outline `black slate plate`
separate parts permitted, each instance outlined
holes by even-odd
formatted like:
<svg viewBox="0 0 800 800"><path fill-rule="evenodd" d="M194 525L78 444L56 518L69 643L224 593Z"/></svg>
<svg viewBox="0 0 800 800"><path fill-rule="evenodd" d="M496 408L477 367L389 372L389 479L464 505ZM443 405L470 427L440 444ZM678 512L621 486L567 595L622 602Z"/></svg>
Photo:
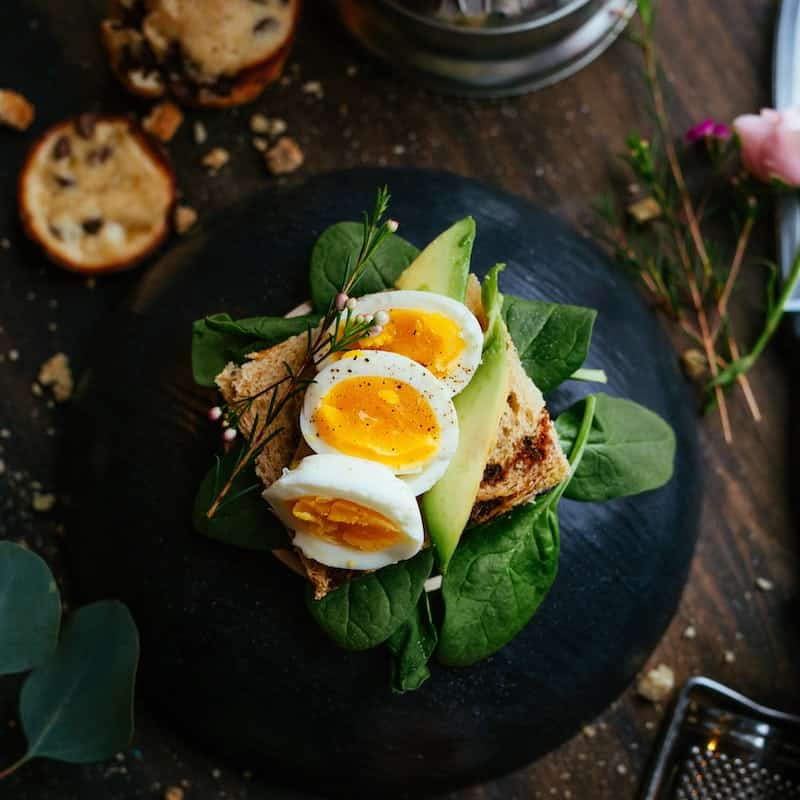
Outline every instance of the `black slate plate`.
<svg viewBox="0 0 800 800"><path fill-rule="evenodd" d="M326 175L296 190L263 194L167 254L145 277L129 303L106 323L79 391L66 461L73 489L71 560L77 586L90 598L115 596L130 604L142 632L143 653L140 687L152 707L212 751L266 772L276 782L347 796L427 793L497 776L550 750L611 703L641 667L672 617L686 576L696 536L700 488L694 412L669 344L635 290L600 253L554 217L504 192L453 175L409 170L363 170ZM470 669L450 670L435 666L432 679L417 693L393 697L388 688L389 661L383 649L354 655L339 650L319 631L304 609L302 582L268 555L238 551L194 535L189 521L193 494L218 441L203 414L214 394L192 386L189 360L190 322L203 314L226 310L234 316L284 312L308 297L307 267L310 248L322 228L342 218L357 218L383 182L393 191L392 215L400 220L403 234L421 246L453 220L473 213L479 226L472 267L481 273L498 259L509 263L501 285L509 293L595 307L599 316L588 366L605 368L610 391L648 405L671 421L679 440L674 482L661 491L602 505L562 504L562 558L557 583L531 624L499 654ZM555 413L589 388L572 382L548 399Z"/></svg>

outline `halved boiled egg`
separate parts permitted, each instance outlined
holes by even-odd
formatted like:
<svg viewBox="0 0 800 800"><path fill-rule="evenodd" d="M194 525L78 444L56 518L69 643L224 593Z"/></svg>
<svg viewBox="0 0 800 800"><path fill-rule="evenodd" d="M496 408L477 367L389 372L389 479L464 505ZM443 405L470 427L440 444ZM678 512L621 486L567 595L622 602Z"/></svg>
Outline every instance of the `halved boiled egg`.
<svg viewBox="0 0 800 800"><path fill-rule="evenodd" d="M361 338L352 349L388 351L403 355L424 366L446 385L451 395L457 394L469 383L480 362L483 344L483 333L478 321L465 305L453 299L432 292L397 290L366 295L357 299L357 313L373 315L382 310L389 316L378 335Z"/></svg>
<svg viewBox="0 0 800 800"><path fill-rule="evenodd" d="M319 454L305 457L295 469L288 470L262 494L285 526L294 532L293 543L304 555L328 566L356 570L375 569L413 557L421 548L424 540L424 530L418 505L412 491L385 466L343 455Z"/></svg>
<svg viewBox="0 0 800 800"><path fill-rule="evenodd" d="M354 350L321 370L307 390L300 418L301 431L308 445L317 453L340 453L381 464L403 479L415 495L424 493L443 475L458 445L458 423L455 408L446 388L428 369L404 356L387 352Z"/></svg>

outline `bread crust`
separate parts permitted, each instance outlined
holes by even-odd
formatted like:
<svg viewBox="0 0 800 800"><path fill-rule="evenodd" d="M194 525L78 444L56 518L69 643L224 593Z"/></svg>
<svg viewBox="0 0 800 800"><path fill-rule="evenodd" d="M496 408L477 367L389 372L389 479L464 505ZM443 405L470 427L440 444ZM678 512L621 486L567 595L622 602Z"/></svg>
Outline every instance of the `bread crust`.
<svg viewBox="0 0 800 800"><path fill-rule="evenodd" d="M175 200L175 176L166 152L159 142L149 135L133 120L127 116L107 114L91 114L95 123L107 122L124 124L131 135L155 166L166 187L168 199L163 217L146 244L134 253L117 258L112 258L100 265L88 265L69 257L59 250L37 229L34 212L30 207L28 195L29 182L33 177L34 168L44 149L50 146L59 136L74 132L83 115L61 121L47 130L34 142L25 159L17 184L17 200L21 222L26 235L40 245L49 259L65 269L83 274L95 275L126 270L135 266L159 247L170 234L170 219Z"/></svg>

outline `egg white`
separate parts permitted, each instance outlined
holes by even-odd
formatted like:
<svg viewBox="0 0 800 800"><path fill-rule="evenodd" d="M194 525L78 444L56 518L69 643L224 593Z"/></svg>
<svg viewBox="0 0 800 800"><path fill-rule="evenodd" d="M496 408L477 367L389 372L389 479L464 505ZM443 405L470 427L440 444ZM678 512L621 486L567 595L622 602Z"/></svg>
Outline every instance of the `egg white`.
<svg viewBox="0 0 800 800"><path fill-rule="evenodd" d="M330 567L357 570L377 569L413 557L421 549L424 539L424 531L420 511L414 495L407 485L383 465L345 455L318 454L305 457L295 469L285 469L282 476L264 491L263 495L283 524L294 533L293 543L304 555ZM389 519L406 535L406 539L384 550L368 552L322 540L303 529L303 521L291 516L292 503L305 495L347 500L372 509Z"/></svg>
<svg viewBox="0 0 800 800"><path fill-rule="evenodd" d="M457 448L459 433L457 414L449 393L442 383L428 369L404 356L384 351L351 351L347 358L331 363L317 374L314 382L307 389L300 417L301 432L308 445L317 453L339 453L338 449L322 439L318 432L314 417L324 395L341 380L362 376L388 377L409 384L427 399L432 409L440 429L439 447L434 455L422 466L413 465L406 469L386 467L404 481L415 495L421 494L433 486L445 472ZM375 464L382 463L378 461L369 461Z"/></svg>
<svg viewBox="0 0 800 800"><path fill-rule="evenodd" d="M431 292L404 290L391 290L383 292L365 295L357 299L356 313L373 315L380 310L390 313L392 309L418 309L433 313L438 313L448 318L458 325L464 345L461 353L446 375L439 378L446 387L451 395L457 394L466 387L480 363L484 338L480 324L472 313L464 304L446 296ZM322 366L327 366L328 361L323 361Z"/></svg>

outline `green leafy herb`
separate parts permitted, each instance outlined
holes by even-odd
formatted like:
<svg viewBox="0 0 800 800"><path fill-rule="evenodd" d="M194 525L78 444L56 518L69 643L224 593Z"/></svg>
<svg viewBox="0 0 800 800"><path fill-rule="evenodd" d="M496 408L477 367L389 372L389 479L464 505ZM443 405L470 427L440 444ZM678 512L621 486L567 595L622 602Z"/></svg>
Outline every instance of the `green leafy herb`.
<svg viewBox="0 0 800 800"><path fill-rule="evenodd" d="M596 398L596 410L583 457L566 490L566 496L575 500L598 502L635 494L658 488L670 480L673 472L676 443L673 429L657 414L629 400L598 394ZM576 440L584 415L585 401L581 401L560 415L555 424L562 446L569 449Z"/></svg>
<svg viewBox="0 0 800 800"><path fill-rule="evenodd" d="M526 300L506 295L503 312L507 328L519 353L522 364L529 376L543 393L548 393L572 376L583 364L588 353L596 312L590 309L574 306Z"/></svg>
<svg viewBox="0 0 800 800"><path fill-rule="evenodd" d="M432 620L428 594L423 591L411 617L394 632L386 642L393 656L391 686L393 692L400 694L418 689L430 676L428 662L436 648L438 636L436 628Z"/></svg>
<svg viewBox="0 0 800 800"><path fill-rule="evenodd" d="M568 485L567 480L533 504L521 506L489 523L477 527L466 533L451 560L442 585L445 614L437 656L442 663L454 666L467 666L494 653L512 639L530 620L552 585L557 571L559 547L558 503ZM586 400L581 428L569 455L573 471L580 465L594 413L595 399L591 396Z"/></svg>
<svg viewBox="0 0 800 800"><path fill-rule="evenodd" d="M0 542L0 676L27 671L44 662L54 651L58 640L61 612L60 596L54 579L47 565L38 555L10 542Z"/></svg>
<svg viewBox="0 0 800 800"><path fill-rule="evenodd" d="M322 600L314 600L309 586L307 598L311 614L322 628L338 645L348 650L366 650L383 643L402 625L408 620L419 599L433 563L432 549L428 548L409 560L383 568L373 573L357 578L330 592Z"/></svg>
<svg viewBox="0 0 800 800"><path fill-rule="evenodd" d="M196 495L193 513L193 523L196 531L208 537L240 548L265 551L288 546L288 538L283 528L278 522L261 496L262 485L251 464L235 476L228 496L213 516L209 518L206 513L222 486L232 475L242 456L241 449L216 458L215 463L203 479Z"/></svg>
<svg viewBox="0 0 800 800"><path fill-rule="evenodd" d="M349 265L355 264L363 243L364 229L362 223L352 222L341 222L330 227L321 234L314 246L311 258L310 281L313 306L319 313L325 313L334 297L347 283ZM357 284L349 293L354 296L382 291L393 288L396 280L418 254L417 248L396 234L389 234L378 250L371 255Z"/></svg>
<svg viewBox="0 0 800 800"><path fill-rule="evenodd" d="M193 378L198 385L214 387L214 379L230 361L242 363L248 353L264 349L279 343L294 335L300 334L315 326L319 320L318 314L290 318L280 317L256 317L234 320L226 313L219 313L194 322L192 336L192 362Z"/></svg>
<svg viewBox="0 0 800 800"><path fill-rule="evenodd" d="M22 725L28 741L28 750L22 761L43 757L74 763L87 763L105 759L128 746L133 730L133 691L139 652L138 632L126 607L117 601L103 601L79 609L70 619L58 648L51 660L30 675L23 687L20 704Z"/></svg>

